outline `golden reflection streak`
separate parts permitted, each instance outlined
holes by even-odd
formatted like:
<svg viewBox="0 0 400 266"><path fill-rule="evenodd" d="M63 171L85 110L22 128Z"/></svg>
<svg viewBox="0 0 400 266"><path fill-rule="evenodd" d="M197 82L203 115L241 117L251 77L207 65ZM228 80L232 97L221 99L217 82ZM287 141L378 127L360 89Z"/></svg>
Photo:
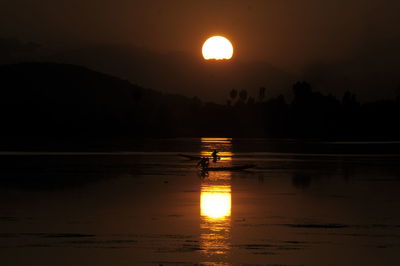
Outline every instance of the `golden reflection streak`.
<svg viewBox="0 0 400 266"><path fill-rule="evenodd" d="M200 242L201 251L208 256L224 256L230 251L230 241L232 202L231 181L231 172L210 172L208 176L203 181L201 186L200 201L200 210L201 222L200 227L201 231ZM202 150L201 155L209 157L214 149L219 151L218 155L222 157L216 164L217 166L229 164L232 158L231 145L232 138L202 138Z"/></svg>
<svg viewBox="0 0 400 266"><path fill-rule="evenodd" d="M217 185L215 186L202 186L201 195L201 215L207 217L211 219L220 219L225 217L229 217L231 214L231 190L230 186L221 186Z"/></svg>
<svg viewBox="0 0 400 266"><path fill-rule="evenodd" d="M224 151L220 151L218 154L218 155L220 158L220 160L217 160L221 162L230 161L232 160L232 153L230 152ZM212 152L208 151L202 151L201 153L201 157L207 157L211 158Z"/></svg>
<svg viewBox="0 0 400 266"><path fill-rule="evenodd" d="M213 151L216 150L218 151L218 155L220 158L219 162L227 162L232 160L233 153L231 151L232 142L232 138L201 138L202 147L201 156L202 157L211 157Z"/></svg>
<svg viewBox="0 0 400 266"><path fill-rule="evenodd" d="M232 138L201 138L201 142L204 144L205 143L218 143L231 144Z"/></svg>
<svg viewBox="0 0 400 266"><path fill-rule="evenodd" d="M221 254L225 254L229 251L231 214L231 189L230 185L206 185L201 186L201 227L201 248L204 253L208 255Z"/></svg>

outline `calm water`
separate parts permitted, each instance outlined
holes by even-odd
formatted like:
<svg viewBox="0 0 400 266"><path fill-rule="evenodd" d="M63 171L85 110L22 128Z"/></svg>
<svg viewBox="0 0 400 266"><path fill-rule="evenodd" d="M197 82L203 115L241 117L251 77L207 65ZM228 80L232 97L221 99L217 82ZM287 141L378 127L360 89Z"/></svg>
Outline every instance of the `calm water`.
<svg viewBox="0 0 400 266"><path fill-rule="evenodd" d="M276 144L261 139L247 144L245 140L215 139L187 139L181 140L152 142L147 150L138 144L140 152L111 153L88 153L79 155L74 153L1 153L0 204L0 265L180 265L202 264L212 265L400 265L400 157L392 154L365 155L350 155L347 148L342 154L321 154L315 151L302 153L279 144L285 152L277 152ZM216 164L227 166L251 163L258 164L256 169L240 172L212 172L203 176L195 168L196 163L177 156L179 152L195 155L208 155L214 148L221 151L222 160ZM330 151L337 151L339 143L329 143ZM362 150L366 150L377 143L363 143ZM268 145L275 145L273 149L267 149Z"/></svg>

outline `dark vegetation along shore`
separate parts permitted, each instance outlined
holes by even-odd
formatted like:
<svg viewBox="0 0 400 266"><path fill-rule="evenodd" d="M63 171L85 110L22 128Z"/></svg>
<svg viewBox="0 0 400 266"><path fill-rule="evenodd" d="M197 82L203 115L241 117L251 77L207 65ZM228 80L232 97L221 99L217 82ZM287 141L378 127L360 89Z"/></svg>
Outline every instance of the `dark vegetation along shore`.
<svg viewBox="0 0 400 266"><path fill-rule="evenodd" d="M298 82L293 85L293 100L287 101L282 95L270 99L267 89L261 87L256 97L251 96L244 90L227 90L227 104L204 103L197 98L188 98L183 96L166 94L132 84L125 80L96 72L80 66L49 63L22 63L18 64L0 66L1 91L0 104L1 134L5 139L27 137L50 137L70 139L85 137L195 137L208 136L294 138L302 139L381 140L395 140L400 138L400 129L397 120L400 114L400 98L364 103L359 103L355 95L347 91L340 100L331 95L326 95L313 91L311 85L306 82Z"/></svg>

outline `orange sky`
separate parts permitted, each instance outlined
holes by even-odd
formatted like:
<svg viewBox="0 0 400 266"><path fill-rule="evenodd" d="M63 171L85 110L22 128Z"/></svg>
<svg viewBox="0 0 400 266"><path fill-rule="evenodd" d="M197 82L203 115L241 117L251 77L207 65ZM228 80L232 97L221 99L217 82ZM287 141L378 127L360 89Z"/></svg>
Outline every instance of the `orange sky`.
<svg viewBox="0 0 400 266"><path fill-rule="evenodd" d="M382 38L394 38L398 44L400 18L397 14L398 6L397 1L387 0L380 1L376 0L312 0L304 1L286 0L258 1L254 0L244 1L181 1L173 0L167 1L159 0L141 1L123 0L107 1L49 0L39 1L22 0L2 2L0 10L0 35L9 36L42 42L63 43L94 43L127 42L161 51L171 50L184 51L193 53L198 52L202 41L211 34L221 33L230 36L237 46L237 55L248 60L267 60L277 65L296 68L312 61L329 61L352 56L365 46L378 46Z"/></svg>
<svg viewBox="0 0 400 266"><path fill-rule="evenodd" d="M400 59L400 17L398 13L400 2L393 0L253 0L239 1L217 0L190 1L178 0L151 0L145 1L123 0L99 0L95 1L81 0L44 0L40 1L24 0L15 1L7 0L0 3L0 38L16 38L27 41L33 41L53 47L77 47L85 45L112 44L131 44L158 52L180 51L192 56L201 56L201 46L204 40L211 35L222 34L230 38L235 47L235 60L252 62L261 61L308 79L317 84L321 80L327 79L330 85L343 87L348 85L336 84L333 79L347 82L349 76L357 77L356 86L368 86L372 81L364 81L365 77L376 77L375 84L383 84L391 90L400 83L397 77L397 63ZM338 70L342 71L338 77L332 77ZM354 82L349 82L348 86L352 87Z"/></svg>

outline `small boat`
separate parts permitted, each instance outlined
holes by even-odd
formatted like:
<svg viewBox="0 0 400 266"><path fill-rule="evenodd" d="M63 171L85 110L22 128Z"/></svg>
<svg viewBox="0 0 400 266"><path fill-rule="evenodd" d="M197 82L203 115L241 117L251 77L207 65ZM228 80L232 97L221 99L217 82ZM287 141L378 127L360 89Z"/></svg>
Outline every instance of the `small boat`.
<svg viewBox="0 0 400 266"><path fill-rule="evenodd" d="M234 166L228 167L211 167L202 169L202 171L206 172L209 171L240 171L245 170L256 167L256 165L252 164L247 164L245 165Z"/></svg>
<svg viewBox="0 0 400 266"><path fill-rule="evenodd" d="M191 160L199 160L202 158L199 156L195 156L183 154L178 154L178 156Z"/></svg>
<svg viewBox="0 0 400 266"><path fill-rule="evenodd" d="M185 154L178 154L178 156L191 160L199 160L203 158L199 156L185 155L187 154ZM215 159L211 156L203 156L213 160L215 162L221 160L221 157L219 156Z"/></svg>

